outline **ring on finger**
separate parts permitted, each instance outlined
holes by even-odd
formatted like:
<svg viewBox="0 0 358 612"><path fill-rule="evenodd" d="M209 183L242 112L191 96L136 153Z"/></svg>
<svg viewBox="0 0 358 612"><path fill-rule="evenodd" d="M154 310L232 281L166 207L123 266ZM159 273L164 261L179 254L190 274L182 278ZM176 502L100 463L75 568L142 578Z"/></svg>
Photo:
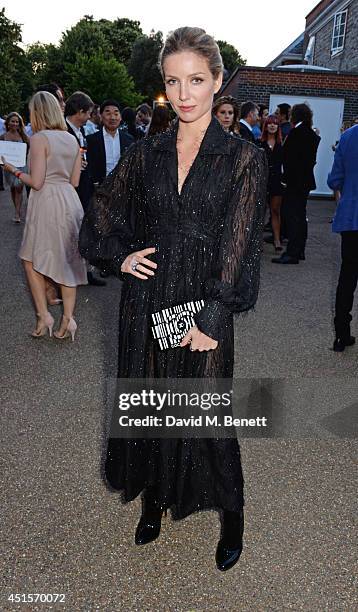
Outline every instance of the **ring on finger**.
<svg viewBox="0 0 358 612"><path fill-rule="evenodd" d="M133 259L131 263L131 267L132 271L136 271L136 269L139 263L137 259Z"/></svg>

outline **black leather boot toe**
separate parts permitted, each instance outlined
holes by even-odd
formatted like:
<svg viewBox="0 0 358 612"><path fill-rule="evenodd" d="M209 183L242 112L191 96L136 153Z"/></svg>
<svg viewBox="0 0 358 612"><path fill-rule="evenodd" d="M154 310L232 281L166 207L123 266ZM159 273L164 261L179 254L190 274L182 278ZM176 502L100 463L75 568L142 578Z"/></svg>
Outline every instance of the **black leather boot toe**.
<svg viewBox="0 0 358 612"><path fill-rule="evenodd" d="M158 538L161 528L161 521L163 510L156 502L155 498L151 490L150 490L145 493L143 498L142 515L137 526L135 536L135 543L138 545L144 545ZM164 511L165 517L167 514L166 508Z"/></svg>
<svg viewBox="0 0 358 612"><path fill-rule="evenodd" d="M143 545L148 543L157 539L160 533L161 527L161 512L157 519L149 520L142 516L138 524L135 535L135 543L138 545Z"/></svg>
<svg viewBox="0 0 358 612"><path fill-rule="evenodd" d="M337 337L336 338L333 345L333 351L338 352L343 352L347 346L351 346L355 344L355 337L351 336L347 337L349 338Z"/></svg>
<svg viewBox="0 0 358 612"><path fill-rule="evenodd" d="M227 571L235 565L241 556L243 545L242 541L244 528L244 516L243 511L237 512L224 511L223 516L223 534L218 544L216 552L216 562L217 568L221 571Z"/></svg>

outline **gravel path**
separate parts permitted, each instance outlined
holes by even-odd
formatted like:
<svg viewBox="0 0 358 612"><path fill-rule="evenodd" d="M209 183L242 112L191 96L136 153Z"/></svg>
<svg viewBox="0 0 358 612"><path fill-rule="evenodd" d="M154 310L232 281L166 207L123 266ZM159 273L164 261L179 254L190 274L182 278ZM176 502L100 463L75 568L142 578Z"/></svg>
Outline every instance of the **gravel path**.
<svg viewBox="0 0 358 612"><path fill-rule="evenodd" d="M339 239L331 234L332 203L322 201L309 204L310 234L306 262L296 266L273 266L270 246L265 246L261 295L255 312L236 321L236 376L243 379L248 403L253 411L260 408L272 411L275 425L270 438L243 438L242 449L246 491L246 524L244 553L236 567L224 575L216 570L214 558L220 523L215 512L201 512L176 522L167 514L159 540L143 548L134 546L133 537L141 506L140 498L124 506L119 495L106 487L102 478L104 427L110 408L105 402L105 378L116 373L117 318L120 282L110 278L107 288L80 288L76 318L80 328L74 344L47 338L35 340L28 335L35 321L20 262L16 256L23 227L11 223L13 213L7 193L0 192L0 218L2 274L1 384L2 532L2 590L0 610L53 610L117 612L147 612L278 611L352 611L358 607L354 589L354 524L357 484L354 480L357 426L353 424L358 402L358 347L353 347L340 354L333 353L332 309L339 266ZM11 593L65 593L65 604L14 604L7 600ZM51 308L59 319L60 307ZM358 336L357 316L353 326Z"/></svg>

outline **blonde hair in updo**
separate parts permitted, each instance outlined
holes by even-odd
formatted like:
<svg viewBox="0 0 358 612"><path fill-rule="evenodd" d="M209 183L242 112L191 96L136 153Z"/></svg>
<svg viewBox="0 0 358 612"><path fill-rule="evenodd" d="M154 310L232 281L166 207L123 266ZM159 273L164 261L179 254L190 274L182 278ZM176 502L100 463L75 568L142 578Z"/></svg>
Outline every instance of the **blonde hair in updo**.
<svg viewBox="0 0 358 612"><path fill-rule="evenodd" d="M206 58L211 73L214 79L217 79L219 75L223 72L223 63L219 48L215 40L202 29L195 27L181 27L169 33L159 56L159 69L164 79L164 70L163 68L165 60L170 55L184 51L190 51Z"/></svg>

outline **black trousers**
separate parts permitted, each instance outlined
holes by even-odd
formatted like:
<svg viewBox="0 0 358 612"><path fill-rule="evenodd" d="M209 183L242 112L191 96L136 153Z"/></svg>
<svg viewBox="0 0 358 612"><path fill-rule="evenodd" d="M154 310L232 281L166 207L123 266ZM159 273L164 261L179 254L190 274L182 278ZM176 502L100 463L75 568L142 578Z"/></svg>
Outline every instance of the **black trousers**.
<svg viewBox="0 0 358 612"><path fill-rule="evenodd" d="M4 179L3 170L1 166L0 167L0 189L4 189Z"/></svg>
<svg viewBox="0 0 358 612"><path fill-rule="evenodd" d="M358 279L358 230L356 231L349 231L341 232L341 254L342 260L340 274L336 293L335 314L334 325L335 323L336 336L342 338L347 338L350 334L350 323L352 319L351 313L353 305L354 295Z"/></svg>
<svg viewBox="0 0 358 612"><path fill-rule="evenodd" d="M308 192L301 194L286 193L283 200L282 211L283 221L288 241L286 252L289 256L298 259L300 255L304 253L307 237L307 222L306 217Z"/></svg>

